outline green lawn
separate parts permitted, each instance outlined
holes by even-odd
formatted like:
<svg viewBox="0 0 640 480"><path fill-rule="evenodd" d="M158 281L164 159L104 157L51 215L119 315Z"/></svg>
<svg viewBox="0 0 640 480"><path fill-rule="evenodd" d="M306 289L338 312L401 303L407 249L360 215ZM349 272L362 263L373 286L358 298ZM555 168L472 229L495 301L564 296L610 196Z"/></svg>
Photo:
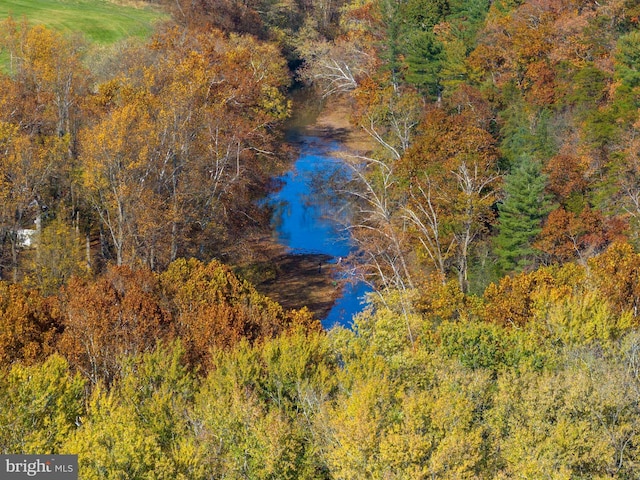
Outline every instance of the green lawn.
<svg viewBox="0 0 640 480"><path fill-rule="evenodd" d="M110 44L127 37L136 36L145 36L151 33L154 23L167 17L158 11L151 8L136 8L128 6L124 6L105 0L0 0L0 20L4 19L10 15L19 22L24 16L31 24L44 24L57 30L71 32L83 32L89 41L104 44Z"/></svg>

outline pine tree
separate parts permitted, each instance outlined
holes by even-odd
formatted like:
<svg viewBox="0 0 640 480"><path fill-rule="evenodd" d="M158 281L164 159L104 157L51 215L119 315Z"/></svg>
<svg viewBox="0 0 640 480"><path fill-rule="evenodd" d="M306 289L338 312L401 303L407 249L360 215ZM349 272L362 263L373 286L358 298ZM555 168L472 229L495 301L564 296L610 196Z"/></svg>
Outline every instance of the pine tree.
<svg viewBox="0 0 640 480"><path fill-rule="evenodd" d="M435 97L439 96L441 88L439 84L439 72L441 68L442 54L442 44L436 37L433 31L435 25L443 21L449 13L449 4L447 0L409 0L402 4L398 11L401 21L399 44L400 52L406 63L407 69L403 79L423 92Z"/></svg>
<svg viewBox="0 0 640 480"><path fill-rule="evenodd" d="M432 32L428 32L417 30L411 32L406 35L404 48L405 52L405 59L408 65L408 68L405 75L405 80L416 87L421 91L427 93L435 98L439 96L441 88L439 84L439 77L441 66L443 51L442 45Z"/></svg>
<svg viewBox="0 0 640 480"><path fill-rule="evenodd" d="M506 197L503 203L498 206L499 214L499 233L495 241L495 251L499 258L499 265L504 272L509 272L523 268L530 264L536 251L532 245L535 238L540 232L542 221L551 210L551 204L549 198L545 193L546 176L542 174L540 163L527 157L521 157L519 161L511 173L506 177L504 187Z"/></svg>

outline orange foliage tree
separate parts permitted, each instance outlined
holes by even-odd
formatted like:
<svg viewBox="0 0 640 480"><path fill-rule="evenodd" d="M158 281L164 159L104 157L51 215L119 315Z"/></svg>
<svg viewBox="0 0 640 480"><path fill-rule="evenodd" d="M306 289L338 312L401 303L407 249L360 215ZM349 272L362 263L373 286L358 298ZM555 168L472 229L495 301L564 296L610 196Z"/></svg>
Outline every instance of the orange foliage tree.
<svg viewBox="0 0 640 480"><path fill-rule="evenodd" d="M608 245L616 240L622 240L625 223L622 219L614 217L606 218L598 211L587 207L578 214L568 211L561 207L550 213L534 246L549 255L552 261L565 262L577 259L584 263L590 257L602 251Z"/></svg>
<svg viewBox="0 0 640 480"><path fill-rule="evenodd" d="M194 259L179 259L171 264L158 278L163 297L169 304L174 320L175 333L182 338L191 362L207 366L213 349L223 349L236 345L242 338L252 342L274 337L296 325L313 330L320 330L320 325L306 309L299 311L286 311L279 304L260 294L247 282L238 278L229 268L216 261L206 264Z"/></svg>
<svg viewBox="0 0 640 480"><path fill-rule="evenodd" d="M590 279L600 292L604 298L608 299L612 306L619 312L628 311L636 318L640 313L640 255L634 252L633 248L627 243L617 243L611 245L604 253L589 260Z"/></svg>
<svg viewBox="0 0 640 480"><path fill-rule="evenodd" d="M410 192L405 215L414 228L418 240L426 256L441 275L446 276L453 271L457 273L459 283L463 292L468 289L469 260L474 245L487 231L487 226L493 222L492 206L498 198L498 186L501 178L498 168L498 157L493 136L480 126L484 123L475 117L472 110L449 115L441 108L433 108L427 113L419 133L411 149L399 163L398 172Z"/></svg>
<svg viewBox="0 0 640 480"><path fill-rule="evenodd" d="M568 0L530 0L525 2L518 2L514 8L505 11L497 2L491 7L484 32L479 37L479 45L470 56L470 62L477 72L486 75L492 83L500 88L508 84L514 84L531 104L541 106L554 104L565 89L560 89L559 67L574 69L582 68L586 63L599 57L599 44L588 37L589 25L596 15L598 4L580 5L580 1Z"/></svg>
<svg viewBox="0 0 640 480"><path fill-rule="evenodd" d="M5 282L0 282L0 367L8 366L14 362L19 361L26 363L40 362L53 352L61 330L61 320L57 306L56 298L44 298L35 290L25 288L18 284L9 284Z"/></svg>
<svg viewBox="0 0 640 480"><path fill-rule="evenodd" d="M0 253L3 257L2 266L11 271L13 281L19 280L19 254L22 246L17 234L20 229L34 229L33 223L44 211L53 212L63 203L73 204L78 199L71 194L71 173L75 165L76 134L81 113L81 100L86 93L89 76L81 61L81 42L70 40L42 26L30 26L25 22L18 24L10 18L1 23L0 49L9 59L6 74L0 74L0 167Z"/></svg>
<svg viewBox="0 0 640 480"><path fill-rule="evenodd" d="M529 273L522 273L512 276L505 276L497 284L491 283L485 291L484 296L486 303L484 314L484 320L514 327L520 327L527 324L534 316L536 294L541 288L550 286L554 284L554 279L548 270L542 269Z"/></svg>
<svg viewBox="0 0 640 480"><path fill-rule="evenodd" d="M225 241L228 230L243 231L259 223L254 200L277 158L272 127L288 116L289 104L282 92L289 79L284 60L272 45L261 43L249 37L226 36L218 31L186 36L172 28L156 37L138 65L130 60L122 77L101 84L92 103L100 119L83 131L83 148L81 154L83 186L101 225L110 234L109 246L118 264L133 264L137 259L154 269L163 267L180 256L209 252ZM127 54L136 55L136 49Z"/></svg>
<svg viewBox="0 0 640 480"><path fill-rule="evenodd" d="M503 277L497 284L493 283L488 286L484 294L485 305L481 315L485 321L520 327L539 317L548 305L559 306L567 302L576 304L592 302L612 311L615 317L621 319L625 315L630 315L634 319L638 317L640 310L640 257L628 243L614 242L605 251L589 259L582 265L567 263L561 266L544 267L532 272Z"/></svg>
<svg viewBox="0 0 640 480"><path fill-rule="evenodd" d="M157 340L172 338L171 318L169 312L162 308L157 297L157 280L149 270L133 270L127 266L119 267L108 267L106 273L92 282L75 278L61 291L61 307L64 330L59 345L61 352L66 355L72 366L79 370L94 383L102 381L110 383L119 372L119 359L125 355L145 352L155 347Z"/></svg>
<svg viewBox="0 0 640 480"><path fill-rule="evenodd" d="M87 91L89 73L81 61L82 42L77 39L69 39L42 25L29 26L26 22L18 23L10 18L2 22L3 35L0 39L0 47L7 51L9 58L9 73L16 86L12 103L13 108L7 112L15 119L20 119L20 123L25 132L35 135L53 135L61 137L68 135L74 138L80 113L80 104L83 96Z"/></svg>
<svg viewBox="0 0 640 480"><path fill-rule="evenodd" d="M194 259L179 259L171 264L162 274L156 274L147 268L133 269L127 266L110 266L105 273L93 280L73 278L59 295L61 325L64 330L57 343L58 350L66 356L73 367L79 370L93 382L112 382L120 373L120 359L124 356L152 350L159 341L170 341L179 337L185 348L188 361L195 366L209 367L210 356L214 349L229 349L244 340L252 343L275 337L293 327L316 332L321 329L320 324L307 309L298 310L286 310L277 303L260 294L247 282L238 278L229 268L216 261L206 264Z"/></svg>

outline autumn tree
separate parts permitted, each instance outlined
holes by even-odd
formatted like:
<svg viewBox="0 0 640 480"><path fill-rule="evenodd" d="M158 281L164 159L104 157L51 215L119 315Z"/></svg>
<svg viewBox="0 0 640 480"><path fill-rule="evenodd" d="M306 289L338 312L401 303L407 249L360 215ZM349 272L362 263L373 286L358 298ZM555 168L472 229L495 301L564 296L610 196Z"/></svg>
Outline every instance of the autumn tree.
<svg viewBox="0 0 640 480"><path fill-rule="evenodd" d="M588 264L592 275L591 279L600 291L611 303L615 310L619 312L628 311L635 317L639 315L640 301L640 286L637 273L640 266L638 262L638 255L628 243L622 242L612 243L605 252L589 260Z"/></svg>
<svg viewBox="0 0 640 480"><path fill-rule="evenodd" d="M610 194L610 198L603 198L603 205L617 212L621 210L630 217L632 228L631 237L636 241L638 234L637 226L638 212L638 202L640 195L638 191L638 150L639 146L637 136L640 123L637 112L640 99L638 92L640 85L640 79L637 74L637 68L639 61L636 51L640 38L636 30L620 37L615 53L614 77L616 81L616 88L612 107L617 113L618 120L617 124L620 128L616 155L612 155L607 170L608 174L607 179L612 185L601 185Z"/></svg>
<svg viewBox="0 0 640 480"><path fill-rule="evenodd" d="M56 298L44 298L37 290L27 288L19 284L9 284L5 282L0 282L0 366L7 367L16 362L21 362L29 364L42 361L55 351L55 347L62 329Z"/></svg>
<svg viewBox="0 0 640 480"><path fill-rule="evenodd" d="M367 79L354 94L358 105L353 121L373 139L375 148L367 154L346 156L346 161L351 170L343 186L338 190L345 194L351 207L350 225L347 225L363 259L360 263L365 280L384 289L389 288L405 291L413 287L411 264L411 248L407 240L407 232L402 227L403 220L400 214L402 203L397 164L411 144L422 113L422 102L418 94L412 89L393 89L391 85L383 85Z"/></svg>
<svg viewBox="0 0 640 480"><path fill-rule="evenodd" d="M583 263L590 257L602 251L611 243L616 240L624 240L623 232L626 224L622 219L613 217L606 218L599 212L586 207L578 214L559 208L550 213L546 220L537 240L533 246L551 256L552 261L566 262L577 259Z"/></svg>
<svg viewBox="0 0 640 480"><path fill-rule="evenodd" d="M190 362L208 367L213 350L231 348L243 339L252 342L274 337L296 326L316 330L320 326L306 309L301 311L286 311L278 304L258 293L253 286L240 279L227 267L216 261L205 264L194 259L181 259L172 263L167 270L159 276L159 285L173 315L175 331L183 340Z"/></svg>
<svg viewBox="0 0 640 480"><path fill-rule="evenodd" d="M430 261L441 274L447 275L452 271L456 272L460 286L465 292L468 288L469 259L472 255L472 247L486 232L486 226L493 222L491 208L497 197L497 186L500 180L494 139L487 131L474 124L474 118L466 112L448 116L441 109L432 109L423 123L420 134L411 150L400 164L399 171L409 188L411 196L404 213L414 226L419 241Z"/></svg>
<svg viewBox="0 0 640 480"><path fill-rule="evenodd" d="M71 452L84 460L79 467L80 474L85 478L114 478L123 477L134 478L152 474L156 478L176 478L170 460L163 453L158 443L156 436L137 421L135 405L121 397L96 386L88 399L83 427L72 433L64 445L64 452Z"/></svg>
<svg viewBox="0 0 640 480"><path fill-rule="evenodd" d="M486 75L489 82L501 89L508 85L515 87L530 105L543 106L553 104L559 92L556 88L558 81L558 65L563 62L576 65L580 62L593 57L583 35L586 26L593 17L593 8L576 8L571 0L557 2L538 0L521 2L492 2L487 18L487 22L479 39L479 45L471 55L471 63L481 72Z"/></svg>
<svg viewBox="0 0 640 480"><path fill-rule="evenodd" d="M79 38L69 39L43 25L29 26L26 22L18 23L10 18L3 22L3 35L0 45L10 55L9 75L18 85L22 95L22 101L17 101L11 114L15 118L19 118L23 129L29 134L42 135L69 136L73 140L77 131L81 99L86 92L89 75L81 60L82 43Z"/></svg>
<svg viewBox="0 0 640 480"><path fill-rule="evenodd" d="M351 197L355 212L349 229L354 240L365 258L362 264L365 279L373 284L377 284L384 288L393 288L403 290L411 287L412 283L408 260L409 251L405 242L406 234L400 229L396 215L400 205L394 193L396 181L392 168L384 162L373 158L363 158L360 165L354 165L354 174L348 192Z"/></svg>
<svg viewBox="0 0 640 480"><path fill-rule="evenodd" d="M565 351L559 355L560 368L545 372L509 372L497 381L496 405L489 414L489 421L498 436L495 448L499 448L504 462L500 467L500 474L508 477L517 476L534 477L551 473L559 477L579 475L610 477L634 475L638 472L634 454L627 450L627 446L637 435L636 410L631 399L635 396L637 390L635 373L636 335L631 333L621 346L601 356L595 347Z"/></svg>
<svg viewBox="0 0 640 480"><path fill-rule="evenodd" d="M501 278L499 282L490 284L484 292L484 298L486 302L483 314L483 318L487 321L518 327L525 325L534 319L534 314L536 306L536 301L541 292L550 287L563 286L566 282L570 287L579 282L584 282L584 272L581 268L577 270L569 270L566 276L555 275L554 270L547 267L528 273L524 272Z"/></svg>
<svg viewBox="0 0 640 480"><path fill-rule="evenodd" d="M34 253L28 261L24 262L25 277L23 283L38 289L45 296L55 296L61 287L73 276L82 276L91 272L90 254L87 250L86 240L80 233L78 224L67 217L63 216L47 222L46 226L42 227L36 240L37 244ZM76 229L72 224L76 223Z"/></svg>
<svg viewBox="0 0 640 480"><path fill-rule="evenodd" d="M53 136L36 139L21 130L19 121L16 123L0 121L0 143L2 150L2 161L0 165L0 197L2 201L0 208L0 222L2 257L2 270L14 281L20 280L19 269L20 252L26 247L24 238L19 238L19 232L26 230L26 234L35 237L42 225L44 211L54 206L60 200L57 191L65 181L65 171L67 167L64 162L67 157L68 138ZM31 238L32 244L37 244L37 238Z"/></svg>
<svg viewBox="0 0 640 480"><path fill-rule="evenodd" d="M276 160L273 127L288 116L289 105L281 90L289 82L284 62L273 46L261 43L249 37L226 36L220 31L185 37L176 29L167 29L151 47L154 53L141 65L132 65L122 78L109 81L98 87L98 95L92 101L104 110L101 119L83 131L83 186L101 225L109 235L109 246L117 264L132 263L139 259L152 268L166 265L179 256L191 254L210 255L226 240L226 232L243 230L261 225L261 215L254 202Z"/></svg>
<svg viewBox="0 0 640 480"><path fill-rule="evenodd" d="M336 358L324 333L306 334L300 330L294 330L274 339L250 346L247 342L242 342L226 353L218 352L213 357L214 366L207 375L195 399L193 414L200 420L198 434L206 453L205 465L209 476L234 476L247 475L255 478L312 479L330 478L324 459L319 453L324 445L316 420L319 412L334 395L336 387Z"/></svg>
<svg viewBox="0 0 640 480"><path fill-rule="evenodd" d="M158 230L165 226L161 200L153 189L155 181L153 164L149 160L149 148L148 133L155 128L149 114L152 107L152 99L141 96L113 112L90 130L84 131L82 135L83 187L90 202L110 237L110 243L113 247L116 264L120 266L126 263L132 263L138 256L136 240L141 237L145 239L154 234L145 232L145 229Z"/></svg>
<svg viewBox="0 0 640 480"><path fill-rule="evenodd" d="M94 281L72 278L61 294L61 312L63 319L64 330L57 349L69 359L71 365L80 372L94 384L102 382L108 385L119 373L121 366L118 360L124 355L145 352L153 349L159 340L171 338L172 332L170 313L163 309L157 297L157 281L149 270L133 270L127 267L112 267Z"/></svg>
<svg viewBox="0 0 640 480"><path fill-rule="evenodd" d="M11 270L14 281L19 278L18 263L21 244L16 237L20 229L33 229L34 219L40 221L44 210L54 210L62 203L74 210L77 199L72 193L71 176L74 164L81 99L86 93L89 76L81 61L81 42L68 39L43 26L29 26L26 22L19 24L10 19L3 22L3 35L0 46L10 59L8 75L3 75L0 103L3 107L0 116L0 143L2 147L1 171L3 207L0 216L0 228L2 232L2 252Z"/></svg>
<svg viewBox="0 0 640 480"><path fill-rule="evenodd" d="M572 210L581 208L585 199L589 182L587 171L587 167L578 156L569 154L559 154L554 156L547 162L543 172L548 177L547 190L554 195L555 200L559 201L568 208Z"/></svg>
<svg viewBox="0 0 640 480"><path fill-rule="evenodd" d="M115 478L119 476L135 477L150 473L155 478L204 478L203 448L197 445L188 417L188 413L197 385L194 376L186 369L182 360L183 351L178 343L160 345L153 351L123 357L119 359L121 373L109 391L102 385L95 387L87 401L86 411L78 428L68 436L63 451L79 455L80 474L85 478Z"/></svg>
<svg viewBox="0 0 640 480"><path fill-rule="evenodd" d="M2 426L0 436L0 450L7 452L19 451L28 454L54 454L66 452L63 446L69 435L77 428L78 422L84 412L84 394L85 382L79 374L72 373L66 360L59 355L53 354L39 364L28 366L17 363L7 370L0 380L0 426Z"/></svg>
<svg viewBox="0 0 640 480"><path fill-rule="evenodd" d="M352 92L372 73L372 58L368 46L355 37L344 39L339 39L332 42L320 40L304 43L299 49L305 57L305 65L300 70L300 77L321 91L323 97Z"/></svg>
<svg viewBox="0 0 640 480"><path fill-rule="evenodd" d="M362 84L354 94L357 101L357 108L354 115L353 122L370 136L375 143L379 158L383 160L399 160L411 144L423 115L424 105L417 92L411 89L396 89L389 85L380 85L373 81L367 81Z"/></svg>

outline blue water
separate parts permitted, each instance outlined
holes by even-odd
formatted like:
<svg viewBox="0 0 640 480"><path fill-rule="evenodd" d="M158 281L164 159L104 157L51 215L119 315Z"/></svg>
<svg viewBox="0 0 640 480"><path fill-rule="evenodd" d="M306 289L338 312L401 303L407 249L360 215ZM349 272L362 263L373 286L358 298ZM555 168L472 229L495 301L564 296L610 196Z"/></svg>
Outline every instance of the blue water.
<svg viewBox="0 0 640 480"><path fill-rule="evenodd" d="M335 262L348 255L354 247L343 225L348 221L348 205L336 203L337 197L332 195L331 180L335 175L348 175L343 161L330 154L337 149L337 145L312 137L302 137L300 141L301 147L299 156L292 169L280 179L282 188L270 196L269 203L275 207L272 221L279 242L289 248L292 253L318 253L332 256ZM354 284L350 282L344 286L343 293L322 323L326 329L336 325L349 326L353 316L364 308L363 297L371 289L361 281Z"/></svg>

